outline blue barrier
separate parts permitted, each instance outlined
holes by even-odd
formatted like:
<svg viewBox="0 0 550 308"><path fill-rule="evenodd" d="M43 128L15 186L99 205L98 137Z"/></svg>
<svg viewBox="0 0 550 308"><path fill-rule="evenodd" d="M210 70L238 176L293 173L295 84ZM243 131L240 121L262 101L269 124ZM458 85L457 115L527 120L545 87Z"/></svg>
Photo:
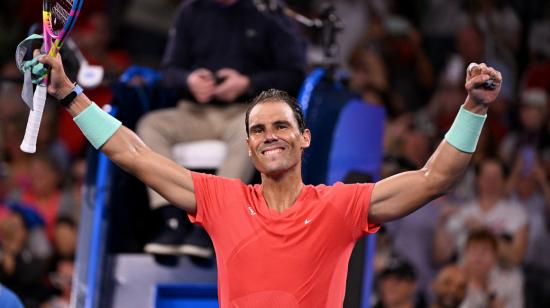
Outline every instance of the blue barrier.
<svg viewBox="0 0 550 308"><path fill-rule="evenodd" d="M103 236L103 230L104 230L102 222L105 209L105 205L107 197L107 186L109 172L110 162L107 156L103 153L99 153L98 157L96 181L96 193L94 201L94 208L92 226L92 232L91 241L88 258L87 284L87 288L85 300L85 308L96 308L95 302L97 297L97 283L100 272L99 267L104 250L100 243ZM116 113L116 108L112 107L109 113L114 116Z"/></svg>

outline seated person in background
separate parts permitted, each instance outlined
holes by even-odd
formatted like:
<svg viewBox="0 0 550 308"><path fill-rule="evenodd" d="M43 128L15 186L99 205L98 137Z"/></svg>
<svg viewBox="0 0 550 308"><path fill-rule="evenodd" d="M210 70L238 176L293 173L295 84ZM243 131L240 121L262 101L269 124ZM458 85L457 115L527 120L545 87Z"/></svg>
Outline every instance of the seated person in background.
<svg viewBox="0 0 550 308"><path fill-rule="evenodd" d="M442 262L450 260L453 256L458 257L463 250L466 239L469 233L479 229L489 228L494 234L511 237L510 260L515 268L522 264L527 244L527 216L524 207L505 196L505 186L506 176L504 166L500 160L494 158L484 160L475 166L476 180L476 197L472 201L459 205L452 214L448 215L446 221L437 224L437 230L435 238L435 253L437 261Z"/></svg>
<svg viewBox="0 0 550 308"><path fill-rule="evenodd" d="M172 158L172 148L179 143L217 138L227 144L226 158L217 171L217 175L232 178L237 178L249 183L253 174L253 167L249 160L245 143L246 136L243 125L247 101L262 91L273 87L295 93L298 89L304 77L305 57L303 48L291 20L279 12L259 12L250 0L212 0L208 1L186 1L182 3L176 16L162 64L164 83L183 92L184 97L176 107L152 112L143 117L137 127L138 134L148 146L165 157ZM206 258L213 256L208 237L202 229L193 228L190 234L186 234L187 219L184 211L172 205L157 193L149 189L150 205L162 220L159 231L145 247L147 253L175 255L183 254Z"/></svg>
<svg viewBox="0 0 550 308"><path fill-rule="evenodd" d="M432 283L432 289L433 299L430 308L459 308L465 297L467 285L466 277L463 269L456 265L452 264L446 266L441 269L435 278Z"/></svg>
<svg viewBox="0 0 550 308"><path fill-rule="evenodd" d="M412 266L404 260L400 258L393 258L382 272L378 275L378 285L379 301L375 308L392 308L405 307L416 308L425 307L423 304L418 302L416 296L416 274Z"/></svg>
<svg viewBox="0 0 550 308"><path fill-rule="evenodd" d="M43 282L47 269L47 259L38 257L31 252L29 230L22 215L14 210L0 224L0 282L20 296L26 307L36 307L46 294L46 289Z"/></svg>
<svg viewBox="0 0 550 308"><path fill-rule="evenodd" d="M45 303L40 306L40 308L66 308L70 307L70 302L72 281L72 277L74 273L74 261L69 258L67 259L60 259L57 263L54 272L49 273L49 278L50 282L55 290L55 294L52 295Z"/></svg>
<svg viewBox="0 0 550 308"><path fill-rule="evenodd" d="M52 155L45 153L38 153L30 157L29 166L31 179L29 188L23 191L21 201L27 204L37 211L42 216L45 221L45 228L49 240L53 242L55 234L56 223L56 219L61 216L77 216L77 211L75 210L78 206L69 191L64 190L62 179L64 174L57 161Z"/></svg>
<svg viewBox="0 0 550 308"><path fill-rule="evenodd" d="M467 239L463 255L463 259L462 266L467 278L468 287L465 299L461 307L465 308L476 307L499 308L519 308L523 307L523 293L522 280L512 276L504 274L498 265L498 240L490 230L483 229L470 233Z"/></svg>

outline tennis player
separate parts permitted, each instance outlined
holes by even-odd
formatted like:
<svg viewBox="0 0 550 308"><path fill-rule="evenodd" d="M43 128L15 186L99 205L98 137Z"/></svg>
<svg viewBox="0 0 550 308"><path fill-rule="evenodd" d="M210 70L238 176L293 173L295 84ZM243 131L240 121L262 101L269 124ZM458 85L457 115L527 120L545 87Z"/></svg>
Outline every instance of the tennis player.
<svg viewBox="0 0 550 308"><path fill-rule="evenodd" d="M501 73L483 64L471 64L467 71L465 85L468 95L448 133L422 169L396 175L376 183L366 184L304 185L301 175L301 162L303 150L311 144L311 133L305 126L302 112L294 99L282 91L272 90L264 92L253 100L246 115L247 144L250 158L261 174L261 185L245 185L239 180L192 172L149 149L135 134L95 105L66 77L60 58L45 56L39 61L51 66L51 83L47 91L54 97L64 102L69 113L93 146L102 151L114 162L143 181L173 204L185 209L192 221L202 225L212 238L217 257L220 307L341 307L343 303L348 262L354 243L365 234L376 232L380 224L403 217L448 191L459 179L469 163L476 146L489 106L500 93Z"/></svg>

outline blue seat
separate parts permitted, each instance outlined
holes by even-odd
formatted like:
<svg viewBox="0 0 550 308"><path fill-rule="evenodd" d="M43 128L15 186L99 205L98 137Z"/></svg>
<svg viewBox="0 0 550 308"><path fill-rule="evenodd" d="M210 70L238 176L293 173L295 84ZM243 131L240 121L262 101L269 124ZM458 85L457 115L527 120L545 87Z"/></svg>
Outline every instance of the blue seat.
<svg viewBox="0 0 550 308"><path fill-rule="evenodd" d="M347 181L355 182L362 176L369 181L375 181L379 179L380 175L380 164L382 160L382 148L384 127L384 123L386 115L383 107L369 104L356 99L348 102L341 111L336 124L332 138L332 145L330 150L327 174L327 184L332 184L338 181Z"/></svg>

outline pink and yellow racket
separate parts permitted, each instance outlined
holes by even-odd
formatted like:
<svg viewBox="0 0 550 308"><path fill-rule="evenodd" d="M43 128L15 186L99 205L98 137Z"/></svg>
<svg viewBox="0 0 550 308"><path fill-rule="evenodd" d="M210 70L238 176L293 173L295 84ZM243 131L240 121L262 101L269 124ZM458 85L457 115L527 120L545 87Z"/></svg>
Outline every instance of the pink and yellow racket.
<svg viewBox="0 0 550 308"><path fill-rule="evenodd" d="M43 0L43 52L47 52L51 56L55 57L67 37L74 26L77 18L85 0ZM43 111L45 105L47 94L48 77L47 74L40 84L36 87L33 98L33 107L30 111L24 138L20 147L22 151L33 154L36 150L36 143Z"/></svg>

